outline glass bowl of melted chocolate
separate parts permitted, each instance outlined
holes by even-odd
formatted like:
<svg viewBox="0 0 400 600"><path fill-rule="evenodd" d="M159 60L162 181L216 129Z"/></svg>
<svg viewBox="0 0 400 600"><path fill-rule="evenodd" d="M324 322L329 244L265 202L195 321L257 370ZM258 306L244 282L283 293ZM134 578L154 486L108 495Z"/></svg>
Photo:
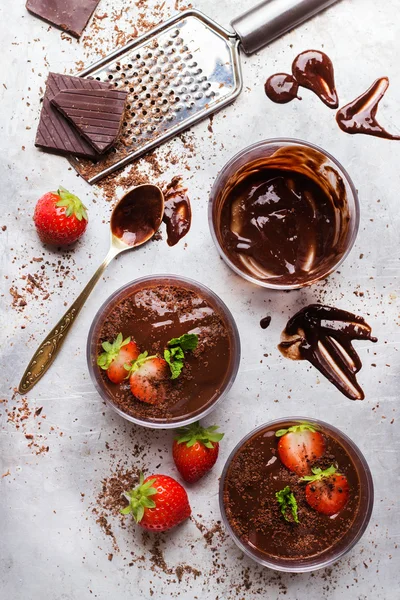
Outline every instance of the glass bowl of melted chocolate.
<svg viewBox="0 0 400 600"><path fill-rule="evenodd" d="M373 509L373 483L369 468L361 452L349 438L331 425L314 419L295 417L273 421L259 427L247 435L235 448L228 459L223 471L220 484L220 506L224 524L235 542L242 551L260 564L279 571L306 572L326 567L339 559L357 543L367 527Z"/></svg>
<svg viewBox="0 0 400 600"><path fill-rule="evenodd" d="M240 362L240 340L235 322L228 308L210 289L190 279L169 275L155 275L136 280L119 289L104 303L95 317L89 333L87 348L87 359L91 378L101 397L121 416L134 423L153 428L171 428L188 424L198 420L211 412L226 395L234 382Z"/></svg>
<svg viewBox="0 0 400 600"><path fill-rule="evenodd" d="M335 158L317 146L299 140L275 139L260 142L243 150L229 161L219 174L212 189L209 206L209 220L212 237L223 259L237 274L254 283L264 287L282 289L293 289L312 284L328 275L338 267L350 252L357 234L359 223L359 205L356 190L348 174Z"/></svg>

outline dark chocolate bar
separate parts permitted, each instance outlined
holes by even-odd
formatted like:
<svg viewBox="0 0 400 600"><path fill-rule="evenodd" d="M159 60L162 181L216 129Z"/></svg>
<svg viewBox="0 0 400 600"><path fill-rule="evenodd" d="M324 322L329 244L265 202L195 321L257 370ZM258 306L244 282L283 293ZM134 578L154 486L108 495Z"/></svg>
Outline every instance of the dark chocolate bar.
<svg viewBox="0 0 400 600"><path fill-rule="evenodd" d="M26 6L27 10L35 15L78 38L80 37L90 18L97 6L100 0L26 0Z"/></svg>
<svg viewBox="0 0 400 600"><path fill-rule="evenodd" d="M127 96L127 92L115 89L103 90L85 90L69 89L60 91L51 101L52 105L56 107L75 127L78 131L93 147L99 154L103 153L114 144L118 136L122 123Z"/></svg>
<svg viewBox="0 0 400 600"><path fill-rule="evenodd" d="M97 158L98 154L94 149L79 133L57 109L51 104L51 100L62 90L69 89L84 89L88 90L97 89L106 90L110 88L109 84L103 83L96 80L86 79L53 73L49 73L47 81L45 95L43 99L43 104L35 142L36 146L48 151L59 153L64 155L73 154L80 157L85 157L93 159Z"/></svg>

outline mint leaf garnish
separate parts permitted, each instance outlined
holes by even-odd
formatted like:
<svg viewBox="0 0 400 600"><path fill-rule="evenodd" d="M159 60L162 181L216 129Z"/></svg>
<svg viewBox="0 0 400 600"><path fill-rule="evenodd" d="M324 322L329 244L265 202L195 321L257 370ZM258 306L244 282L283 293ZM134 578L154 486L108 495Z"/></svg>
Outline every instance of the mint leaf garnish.
<svg viewBox="0 0 400 600"><path fill-rule="evenodd" d="M179 377L184 365L185 352L194 350L198 344L198 334L184 334L178 338L173 338L167 343L168 348L164 350L164 358L170 367L171 373L171 379L175 379Z"/></svg>
<svg viewBox="0 0 400 600"><path fill-rule="evenodd" d="M291 491L289 486L286 486L285 488L275 493L278 504L279 504L281 512L286 521L291 521L291 519L287 517L287 513L290 509L294 523L299 523L298 514L298 508L296 499L294 495Z"/></svg>

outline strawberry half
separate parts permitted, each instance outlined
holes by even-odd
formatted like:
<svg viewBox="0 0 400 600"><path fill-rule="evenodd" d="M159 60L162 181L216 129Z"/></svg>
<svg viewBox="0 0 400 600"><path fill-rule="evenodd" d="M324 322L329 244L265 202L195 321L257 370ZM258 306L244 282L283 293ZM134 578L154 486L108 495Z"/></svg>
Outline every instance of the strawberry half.
<svg viewBox="0 0 400 600"><path fill-rule="evenodd" d="M156 475L150 476L145 479L141 473L139 484L137 488L123 494L128 501L128 506L120 511L123 514L132 514L136 522L144 529L155 531L165 531L179 524L190 516L191 512L187 494L185 490L177 481L170 477L165 475Z"/></svg>
<svg viewBox="0 0 400 600"><path fill-rule="evenodd" d="M36 205L33 218L39 237L43 243L55 245L68 245L77 241L83 234L86 228L88 221L87 210L79 198L60 186L57 192L50 192L43 195L38 201Z"/></svg>
<svg viewBox="0 0 400 600"><path fill-rule="evenodd" d="M138 356L136 360L130 365L124 365L127 370L132 393L138 400L152 404L161 404L166 398L166 388L165 384L169 377L169 370L167 362L163 359L157 356L149 356L147 351Z"/></svg>
<svg viewBox="0 0 400 600"><path fill-rule="evenodd" d="M124 340L123 339L122 333L119 333L116 339L111 343L107 341L102 344L104 352L100 354L97 360L97 363L100 368L107 371L108 378L114 383L119 384L127 377L127 371L124 365L128 364L137 359L140 353L137 344L129 337Z"/></svg>
<svg viewBox="0 0 400 600"><path fill-rule="evenodd" d="M333 465L324 471L319 468L312 468L313 475L303 477L300 481L308 481L305 492L307 501L310 506L318 512L330 516L337 514L344 508L349 498L349 485L347 479L344 475L337 473L336 469Z"/></svg>
<svg viewBox="0 0 400 600"><path fill-rule="evenodd" d="M225 434L216 432L219 426L214 426L207 428L202 428L198 422L187 427L179 428L178 434L173 443L173 458L176 466L179 472L185 481L192 483L197 481L205 475L214 465L218 457L219 451L219 442Z"/></svg>
<svg viewBox="0 0 400 600"><path fill-rule="evenodd" d="M292 426L287 429L278 430L275 435L280 438L278 445L278 450L279 458L286 467L300 476L309 474L311 464L321 457L325 451L325 442L321 433L317 431L313 425L306 423Z"/></svg>

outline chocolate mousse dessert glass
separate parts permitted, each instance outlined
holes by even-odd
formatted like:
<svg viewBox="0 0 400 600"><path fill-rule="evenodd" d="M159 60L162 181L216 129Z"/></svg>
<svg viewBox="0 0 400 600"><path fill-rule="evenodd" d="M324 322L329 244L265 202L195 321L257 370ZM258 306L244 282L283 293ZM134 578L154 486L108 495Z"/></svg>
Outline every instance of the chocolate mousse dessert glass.
<svg viewBox="0 0 400 600"><path fill-rule="evenodd" d="M359 225L359 205L356 190L347 172L333 156L316 146L299 140L285 139L273 139L260 142L241 151L228 162L219 174L212 189L209 204L209 221L212 237L222 258L237 274L262 287L290 290L310 285L327 276L339 266L349 253L355 241Z"/></svg>
<svg viewBox="0 0 400 600"><path fill-rule="evenodd" d="M223 522L234 541L243 552L260 564L279 571L306 572L326 567L341 558L359 541L369 522L373 506L373 482L369 468L361 452L347 436L331 425L315 419L294 417L272 421L253 430L238 443L227 460L220 481L220 506Z"/></svg>
<svg viewBox="0 0 400 600"><path fill-rule="evenodd" d="M90 374L96 389L109 406L121 416L134 423L152 428L172 428L189 424L202 418L212 411L226 395L234 382L240 362L240 340L235 322L228 308L209 288L189 279L171 275L154 275L138 279L122 287L109 297L97 313L90 329L87 346L87 357Z"/></svg>

